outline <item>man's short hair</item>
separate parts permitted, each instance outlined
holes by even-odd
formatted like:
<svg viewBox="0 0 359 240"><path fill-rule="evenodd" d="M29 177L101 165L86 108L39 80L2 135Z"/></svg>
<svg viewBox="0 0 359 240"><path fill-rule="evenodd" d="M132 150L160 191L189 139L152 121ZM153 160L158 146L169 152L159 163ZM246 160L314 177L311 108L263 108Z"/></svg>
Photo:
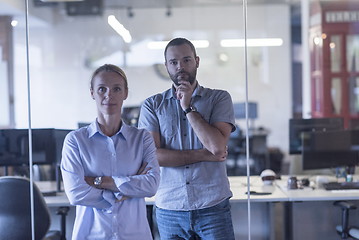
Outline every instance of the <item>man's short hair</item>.
<svg viewBox="0 0 359 240"><path fill-rule="evenodd" d="M195 47L194 46L191 41L187 40L189 39L181 38L175 38L171 40L167 45L164 51L164 56L166 60L166 55L168 47L173 46L177 46L181 45L186 44L190 46L193 52L195 57L197 56Z"/></svg>

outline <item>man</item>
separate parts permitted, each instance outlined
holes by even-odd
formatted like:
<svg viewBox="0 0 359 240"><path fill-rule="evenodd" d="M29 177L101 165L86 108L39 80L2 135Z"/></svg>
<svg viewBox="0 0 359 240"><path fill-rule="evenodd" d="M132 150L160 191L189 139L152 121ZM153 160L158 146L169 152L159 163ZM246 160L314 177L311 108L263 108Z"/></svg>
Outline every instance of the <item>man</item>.
<svg viewBox="0 0 359 240"><path fill-rule="evenodd" d="M165 65L173 84L172 88L160 94L155 95L147 99L141 107L139 122L139 128L145 128L151 132L155 142L158 160L161 167L161 179L159 188L156 195L156 217L161 239L202 239L229 240L234 239L233 229L230 211L229 199L232 195L226 172L227 142L231 132L235 130L233 106L229 92L205 88L199 85L196 78L197 70L200 60L192 43L185 38L175 38L168 43L165 50Z"/></svg>

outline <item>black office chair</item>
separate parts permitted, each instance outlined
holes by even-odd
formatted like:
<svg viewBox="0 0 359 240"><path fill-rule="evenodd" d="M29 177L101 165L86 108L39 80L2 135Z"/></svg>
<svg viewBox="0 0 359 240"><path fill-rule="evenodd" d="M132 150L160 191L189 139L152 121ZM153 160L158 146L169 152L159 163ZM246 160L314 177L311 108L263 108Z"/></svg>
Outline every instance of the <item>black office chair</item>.
<svg viewBox="0 0 359 240"><path fill-rule="evenodd" d="M357 208L354 204L346 201L338 201L334 202L334 205L340 207L342 211L342 220L341 225L336 226L336 229L338 233L341 237L343 239L350 239L348 238L355 239L359 239L359 229L358 227L354 227L349 225L349 211Z"/></svg>
<svg viewBox="0 0 359 240"><path fill-rule="evenodd" d="M0 238L5 239L18 240L31 239L32 235L31 228L31 218L30 195L30 182L28 178L9 176L4 177L0 177ZM34 208L35 240L64 240L66 236L59 231L48 231L50 226L50 214L42 194L34 183L33 193L34 195ZM68 208L62 217L63 218L67 215ZM61 215L63 213L57 213Z"/></svg>

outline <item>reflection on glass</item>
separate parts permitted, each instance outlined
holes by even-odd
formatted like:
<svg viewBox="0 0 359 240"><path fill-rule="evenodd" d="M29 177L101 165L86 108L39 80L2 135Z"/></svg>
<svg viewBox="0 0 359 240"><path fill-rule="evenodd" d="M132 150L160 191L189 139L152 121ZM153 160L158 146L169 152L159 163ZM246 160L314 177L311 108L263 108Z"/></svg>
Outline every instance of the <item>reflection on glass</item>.
<svg viewBox="0 0 359 240"><path fill-rule="evenodd" d="M339 35L332 35L330 38L330 44L329 42L330 51L331 69L332 72L340 72L341 68L341 61L342 63L341 56L341 44L342 46L341 36Z"/></svg>
<svg viewBox="0 0 359 240"><path fill-rule="evenodd" d="M315 36L314 35L313 42L314 43L313 46L314 49L313 54L314 54L313 58L313 66L314 70L320 70L321 68L321 51L323 43L322 37L319 35Z"/></svg>
<svg viewBox="0 0 359 240"><path fill-rule="evenodd" d="M3 126L10 126L10 121L9 123L10 118L9 113L10 113L9 92L8 78L7 69L7 62L2 60L3 58L2 49L0 45L0 107L1 111L0 116L0 128Z"/></svg>
<svg viewBox="0 0 359 240"><path fill-rule="evenodd" d="M352 35L347 35L347 46L346 50L347 56L347 71L350 72L358 71L359 61L359 36L358 34L354 34Z"/></svg>
<svg viewBox="0 0 359 240"><path fill-rule="evenodd" d="M13 35L11 23L11 17L7 16L0 16L0 128L7 128L13 125L13 105L10 100L13 95L12 86L13 76L12 72L13 66L13 57L12 50L13 45L11 41Z"/></svg>
<svg viewBox="0 0 359 240"><path fill-rule="evenodd" d="M350 84L349 86L350 102L350 113L353 114L358 114L359 112L359 77L352 77L348 79Z"/></svg>
<svg viewBox="0 0 359 240"><path fill-rule="evenodd" d="M315 104L314 108L316 109L313 109L317 112L322 110L321 99L320 95L322 91L321 84L321 79L317 77L314 80L314 84L315 84L314 88L315 94Z"/></svg>
<svg viewBox="0 0 359 240"><path fill-rule="evenodd" d="M341 102L342 96L342 90L341 79L339 78L332 78L331 83L331 97L332 105L333 109L332 109L334 114L339 114L341 113L341 109L342 101Z"/></svg>

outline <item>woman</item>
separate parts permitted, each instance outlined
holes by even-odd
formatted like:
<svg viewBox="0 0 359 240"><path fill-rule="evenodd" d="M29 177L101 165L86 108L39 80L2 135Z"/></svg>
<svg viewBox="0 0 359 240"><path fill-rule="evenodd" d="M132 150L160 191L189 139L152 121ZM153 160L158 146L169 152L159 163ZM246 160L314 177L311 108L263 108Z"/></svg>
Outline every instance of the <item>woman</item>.
<svg viewBox="0 0 359 240"><path fill-rule="evenodd" d="M65 138L62 156L61 168L65 191L71 204L76 205L76 216L72 238L77 240L86 239L107 239L140 240L153 239L146 216L146 206L144 198L154 196L159 184L159 168L156 156L156 150L152 137L147 131L126 125L122 120L121 113L123 102L128 97L128 87L127 78L123 70L113 65L107 64L98 68L92 75L90 92L97 105L97 119L90 125L71 132Z"/></svg>

